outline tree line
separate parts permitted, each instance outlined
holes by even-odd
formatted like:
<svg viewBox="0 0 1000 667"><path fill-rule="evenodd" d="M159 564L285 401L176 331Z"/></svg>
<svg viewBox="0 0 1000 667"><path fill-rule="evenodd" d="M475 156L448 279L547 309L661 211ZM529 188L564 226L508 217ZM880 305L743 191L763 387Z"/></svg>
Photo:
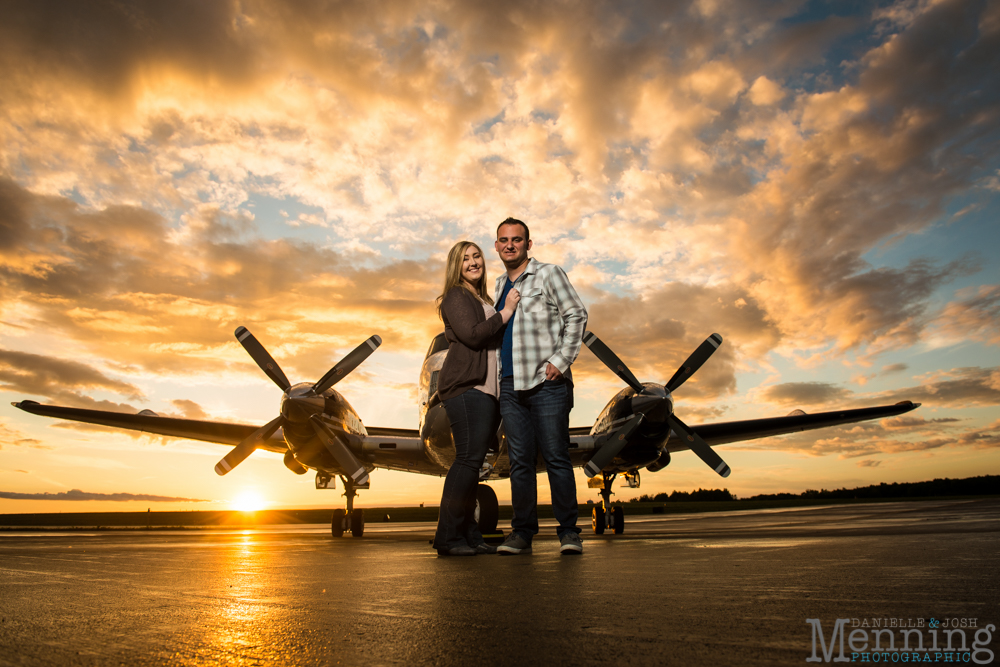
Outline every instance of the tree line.
<svg viewBox="0 0 1000 667"><path fill-rule="evenodd" d="M883 483L850 489L820 490L809 489L799 494L784 493L772 494L763 494L754 496L748 500L764 500L797 498L816 499L847 499L892 498L949 496L1000 495L1000 476L988 475L961 479L940 478L928 481L909 483Z"/></svg>
<svg viewBox="0 0 1000 667"><path fill-rule="evenodd" d="M993 475L958 479L945 478L913 483L883 483L850 489L821 490L809 489L798 494L789 493L761 494L741 499L742 500L822 499L912 498L918 497L1000 495L1000 476ZM738 499L727 489L699 489L689 492L675 490L671 493L644 494L627 501L633 503L648 502L732 501Z"/></svg>

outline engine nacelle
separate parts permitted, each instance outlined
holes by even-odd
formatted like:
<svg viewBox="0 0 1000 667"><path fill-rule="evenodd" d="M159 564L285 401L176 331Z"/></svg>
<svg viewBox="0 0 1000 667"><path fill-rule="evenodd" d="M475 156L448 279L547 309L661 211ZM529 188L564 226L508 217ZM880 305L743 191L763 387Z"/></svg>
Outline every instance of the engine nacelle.
<svg viewBox="0 0 1000 667"><path fill-rule="evenodd" d="M455 458L455 447L450 426L450 422L443 404L438 403L426 411L421 432L421 438L425 446L425 452L428 459L445 469L450 467Z"/></svg>
<svg viewBox="0 0 1000 667"><path fill-rule="evenodd" d="M670 452L665 450L660 455L655 461L646 466L647 471L652 472L657 472L668 466L671 460Z"/></svg>
<svg viewBox="0 0 1000 667"><path fill-rule="evenodd" d="M283 461L285 466L294 473L301 476L307 472L307 468L305 467L296 460L292 451L289 450L284 453Z"/></svg>

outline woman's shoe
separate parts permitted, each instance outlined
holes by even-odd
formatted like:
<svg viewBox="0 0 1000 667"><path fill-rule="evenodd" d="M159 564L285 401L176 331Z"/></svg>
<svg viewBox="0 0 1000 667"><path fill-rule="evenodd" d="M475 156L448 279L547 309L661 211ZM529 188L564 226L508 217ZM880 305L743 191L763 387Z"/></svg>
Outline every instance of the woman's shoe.
<svg viewBox="0 0 1000 667"><path fill-rule="evenodd" d="M475 556L479 552L475 549L466 545L462 545L446 549L440 548L437 551L439 556Z"/></svg>

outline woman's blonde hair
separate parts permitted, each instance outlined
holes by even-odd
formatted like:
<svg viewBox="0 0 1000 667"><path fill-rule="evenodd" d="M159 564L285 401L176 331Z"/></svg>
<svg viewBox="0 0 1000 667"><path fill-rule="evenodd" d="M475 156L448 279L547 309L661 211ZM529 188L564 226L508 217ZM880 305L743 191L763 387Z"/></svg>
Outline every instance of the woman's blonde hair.
<svg viewBox="0 0 1000 667"><path fill-rule="evenodd" d="M441 294L437 299L437 308L439 316L441 316L441 307L444 298L453 287L462 285L464 289L461 273L466 250L470 247L475 248L482 257L483 253L478 245L470 241L460 241L453 246L449 252L446 267L444 288ZM483 257L483 269L478 288L475 292L480 299L489 304L493 305L493 300L487 292L487 275L485 257Z"/></svg>

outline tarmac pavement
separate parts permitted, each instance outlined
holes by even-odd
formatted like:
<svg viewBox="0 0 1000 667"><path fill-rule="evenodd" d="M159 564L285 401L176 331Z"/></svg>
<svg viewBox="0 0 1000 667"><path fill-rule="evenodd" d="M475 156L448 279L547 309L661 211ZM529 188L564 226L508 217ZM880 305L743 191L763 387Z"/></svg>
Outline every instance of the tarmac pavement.
<svg viewBox="0 0 1000 667"><path fill-rule="evenodd" d="M1000 499L884 503L759 511L627 518L624 535L595 536L584 530L584 556L560 556L551 522L535 540L533 555L441 558L428 546L434 524L369 524L364 538L332 538L324 525L251 530L197 530L169 532L0 533L0 665L338 665L563 665L800 665L813 655L813 626L805 619L817 619L828 644L839 617L858 625L890 618L917 628L928 643L934 622L961 625L969 648L977 640L977 652L954 653L958 663L975 664L1000 651L992 626L1000 625ZM939 663L948 659L940 649L919 654Z"/></svg>

